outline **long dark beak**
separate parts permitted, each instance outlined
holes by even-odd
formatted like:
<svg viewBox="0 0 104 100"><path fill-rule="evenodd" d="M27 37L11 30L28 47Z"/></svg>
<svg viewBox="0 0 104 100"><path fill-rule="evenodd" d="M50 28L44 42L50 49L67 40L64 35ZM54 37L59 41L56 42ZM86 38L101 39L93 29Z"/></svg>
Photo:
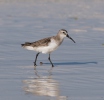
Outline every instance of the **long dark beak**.
<svg viewBox="0 0 104 100"><path fill-rule="evenodd" d="M67 37L73 41L75 43L76 43L67 33L67 36L65 37Z"/></svg>

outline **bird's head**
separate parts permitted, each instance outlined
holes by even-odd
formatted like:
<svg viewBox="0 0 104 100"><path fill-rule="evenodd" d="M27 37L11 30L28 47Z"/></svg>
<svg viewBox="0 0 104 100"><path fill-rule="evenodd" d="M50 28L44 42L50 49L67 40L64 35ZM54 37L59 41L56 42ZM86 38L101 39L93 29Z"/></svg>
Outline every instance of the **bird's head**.
<svg viewBox="0 0 104 100"><path fill-rule="evenodd" d="M59 34L61 38L67 37L73 41L75 44L75 41L69 36L67 31L64 29L60 29L62 30L59 30L58 34Z"/></svg>

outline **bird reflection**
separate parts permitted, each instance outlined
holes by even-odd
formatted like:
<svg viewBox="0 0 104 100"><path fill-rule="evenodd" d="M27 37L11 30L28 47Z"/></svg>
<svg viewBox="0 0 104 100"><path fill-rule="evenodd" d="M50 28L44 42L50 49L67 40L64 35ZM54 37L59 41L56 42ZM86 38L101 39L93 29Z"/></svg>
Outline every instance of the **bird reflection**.
<svg viewBox="0 0 104 100"><path fill-rule="evenodd" d="M68 100L66 98L68 97L64 96L60 96L59 84L56 80L52 79L52 69L54 68L52 68L48 71L49 75L47 76L41 76L39 75L37 70L34 70L35 74L37 77L37 78L30 79L26 80L23 80L24 85L25 84L24 88L23 88L26 93L30 93L38 96L45 96L56 97L57 99L58 100Z"/></svg>

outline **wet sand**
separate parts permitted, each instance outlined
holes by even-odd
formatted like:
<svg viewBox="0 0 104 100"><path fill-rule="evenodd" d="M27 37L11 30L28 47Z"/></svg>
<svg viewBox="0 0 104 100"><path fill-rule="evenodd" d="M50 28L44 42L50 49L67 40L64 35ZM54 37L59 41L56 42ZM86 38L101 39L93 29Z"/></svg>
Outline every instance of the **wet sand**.
<svg viewBox="0 0 104 100"><path fill-rule="evenodd" d="M103 11L104 7L104 2L101 0L89 0L87 1L83 0L67 1L69 0L63 1L62 0L56 1L38 0L22 1L18 1L6 0L0 2L0 99L3 100L30 100L28 99L35 100L104 100L104 46L101 44L104 44L104 15ZM51 36L56 35L57 31L62 28L66 29L71 37L76 41L76 45L70 40L66 38L63 43L56 51L51 54L51 58L55 66L53 69L47 59L48 55L40 54L38 58L38 65L35 71L33 64L35 58L36 52L23 49L20 44L26 42L32 42L38 40L42 38ZM42 62L42 65L39 63Z"/></svg>

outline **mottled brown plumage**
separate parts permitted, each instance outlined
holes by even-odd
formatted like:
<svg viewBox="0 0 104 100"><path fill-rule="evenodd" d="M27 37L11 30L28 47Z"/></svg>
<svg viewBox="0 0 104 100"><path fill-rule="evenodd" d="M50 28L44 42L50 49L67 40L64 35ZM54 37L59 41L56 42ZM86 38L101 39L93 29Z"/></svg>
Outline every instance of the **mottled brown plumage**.
<svg viewBox="0 0 104 100"><path fill-rule="evenodd" d="M23 46L30 46L34 47L43 46L48 46L48 45L50 42L52 37L47 37L49 38L45 38L34 42L25 42L25 44L20 44Z"/></svg>

